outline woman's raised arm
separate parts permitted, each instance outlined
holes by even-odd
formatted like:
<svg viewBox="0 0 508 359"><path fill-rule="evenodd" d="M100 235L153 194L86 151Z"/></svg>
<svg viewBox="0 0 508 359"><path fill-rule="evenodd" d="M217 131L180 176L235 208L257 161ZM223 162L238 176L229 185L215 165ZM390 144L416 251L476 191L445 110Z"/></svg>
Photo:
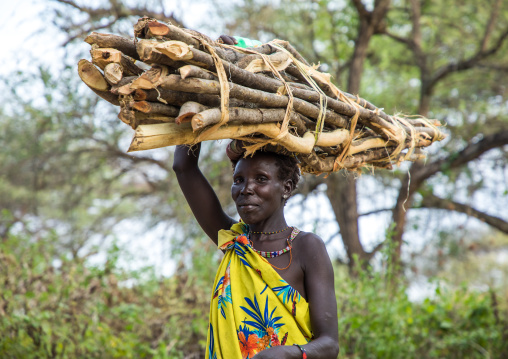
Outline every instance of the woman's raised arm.
<svg viewBox="0 0 508 359"><path fill-rule="evenodd" d="M218 238L218 231L222 229L229 229L235 220L227 215L223 210L221 205L213 189L199 168L198 161L201 147L201 143L191 147L183 145L176 146L174 157L173 169L175 172L181 189L192 211L200 226L211 239L217 244Z"/></svg>

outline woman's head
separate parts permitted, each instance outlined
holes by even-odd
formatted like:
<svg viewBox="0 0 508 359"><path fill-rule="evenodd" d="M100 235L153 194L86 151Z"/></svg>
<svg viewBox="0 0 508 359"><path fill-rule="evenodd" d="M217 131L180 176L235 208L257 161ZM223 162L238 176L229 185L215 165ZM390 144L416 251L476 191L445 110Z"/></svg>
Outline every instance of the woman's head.
<svg viewBox="0 0 508 359"><path fill-rule="evenodd" d="M294 156L289 156L269 151L263 152L257 151L252 157L262 154L268 157L272 157L275 161L278 168L278 176L279 180L283 181L287 180L291 180L293 187L291 191L292 192L296 189L300 179L301 173L299 168L298 161ZM234 170L235 170L237 163L244 157L234 158L230 158L231 162Z"/></svg>
<svg viewBox="0 0 508 359"><path fill-rule="evenodd" d="M232 160L234 169L232 191L231 189L232 197L236 204L238 212L245 222L251 224L264 222L264 220L276 218L279 216L283 217L283 209L287 199L295 189L300 177L300 172L295 158L270 152L264 152L258 151L251 157L242 158L238 160Z"/></svg>

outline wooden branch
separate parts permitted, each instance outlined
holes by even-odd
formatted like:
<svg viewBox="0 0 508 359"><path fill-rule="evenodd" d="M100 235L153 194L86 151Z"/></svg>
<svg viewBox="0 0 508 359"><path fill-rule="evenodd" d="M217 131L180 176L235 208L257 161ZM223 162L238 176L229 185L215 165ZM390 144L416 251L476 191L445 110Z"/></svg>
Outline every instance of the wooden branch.
<svg viewBox="0 0 508 359"><path fill-rule="evenodd" d="M246 70L253 73L267 71L271 71L271 68L268 67L263 59L260 55L251 55L245 57L237 63L237 66ZM266 55L270 61L278 71L282 71L288 67L292 62L287 53L282 52L278 51L270 55Z"/></svg>
<svg viewBox="0 0 508 359"><path fill-rule="evenodd" d="M193 131L190 123L182 123L181 125L171 124L143 126L138 126L130 147L129 152L183 144L193 144L199 135ZM277 137L280 132L280 128L276 124L268 123L263 124L247 125L231 125L221 127L210 135L206 140L230 139L241 138L257 133L259 133L271 138ZM288 133L276 142L289 151L299 153L310 153L314 146L314 135L308 131L303 137L297 137ZM339 129L332 132L322 133L318 141L317 145L328 146L333 143L340 143L345 141L349 137L348 130Z"/></svg>
<svg viewBox="0 0 508 359"><path fill-rule="evenodd" d="M120 63L122 56L122 52L113 48L99 48L93 49L91 51L92 62L96 65L103 70L107 64L112 63Z"/></svg>
<svg viewBox="0 0 508 359"><path fill-rule="evenodd" d="M290 53L299 61L304 64L308 66L310 66L310 65L302 55L287 41L277 40L279 41L276 41L277 44L282 46L283 47Z"/></svg>
<svg viewBox="0 0 508 359"><path fill-rule="evenodd" d="M83 82L89 86L89 87L99 91L109 91L109 85L104 78L101 72L91 63L87 60L83 59L78 62L78 73Z"/></svg>
<svg viewBox="0 0 508 359"><path fill-rule="evenodd" d="M181 79L179 75L168 75L161 82L160 87L164 89L177 90L186 92L201 93L220 95L220 85L218 81L214 81L194 78ZM242 100L242 101L258 103L264 107L279 108L283 108L287 106L289 100L287 96L282 96L253 89L236 84L230 84L230 97ZM295 98L293 104L295 110L300 113L308 117L314 118L318 118L319 114L319 107L297 98ZM328 110L326 113L326 122L333 126L345 128L348 127L348 121L340 115Z"/></svg>
<svg viewBox="0 0 508 359"><path fill-rule="evenodd" d="M191 122L193 116L208 109L207 107L202 105L202 104L195 102L190 101L185 103L184 103L180 109L178 116L175 121L176 124L180 124L186 122Z"/></svg>
<svg viewBox="0 0 508 359"><path fill-rule="evenodd" d="M162 77L168 75L168 67L161 65L153 65L152 68L146 71L140 76L131 82L129 88L134 90L137 89L141 89L148 90L153 89L157 87L161 78Z"/></svg>
<svg viewBox="0 0 508 359"><path fill-rule="evenodd" d="M180 106L189 101L197 102L210 107L215 107L220 106L220 97L216 95L193 93L169 90L167 89L157 88L159 89L147 90L137 89L130 93L134 98L135 100L140 101L144 100L152 102L162 102L161 99L171 105ZM111 92L114 94L118 94L121 88L129 85L129 82L136 78L130 77L128 78L124 78L117 84L112 86ZM254 107L252 103L246 103L240 100L234 99L230 99L230 106L237 107L245 107L247 106Z"/></svg>
<svg viewBox="0 0 508 359"><path fill-rule="evenodd" d="M87 60L83 59L78 62L78 73L82 81L94 92L99 96L114 105L119 106L120 104L117 96L113 94L109 91L109 85L106 81L101 72L90 62Z"/></svg>
<svg viewBox="0 0 508 359"><path fill-rule="evenodd" d="M168 66L172 68L176 69L185 65L185 63L175 61L162 54L162 53L155 48L159 42L154 40L139 40L137 43L136 48L140 59L144 62L150 64L159 64Z"/></svg>
<svg viewBox="0 0 508 359"><path fill-rule="evenodd" d="M158 124L169 123L175 123L176 121L175 117L159 114L154 114L150 113L146 114L141 112L136 112L134 113L135 117L136 127L142 125Z"/></svg>
<svg viewBox="0 0 508 359"><path fill-rule="evenodd" d="M358 153L370 150L377 148L390 147L395 147L399 144L395 141L391 140L386 140L380 137L368 137L353 141L349 151L347 155L352 155ZM427 138L419 138L415 140L414 147L417 148L427 147L431 145L432 141ZM407 139L404 144L406 146L403 148L409 148L412 144L410 139Z"/></svg>
<svg viewBox="0 0 508 359"><path fill-rule="evenodd" d="M155 38L167 40L167 39L180 41L194 47L199 48L200 42L182 29L172 25L162 23L152 18L142 17L138 21L134 26L134 33L136 37L146 39Z"/></svg>
<svg viewBox="0 0 508 359"><path fill-rule="evenodd" d="M91 45L95 44L101 48L112 48L116 49L120 51L124 54L136 60L140 60L135 44L134 39L129 39L121 36L110 34L105 34L93 32L87 36L84 41Z"/></svg>
<svg viewBox="0 0 508 359"><path fill-rule="evenodd" d="M388 168L391 162L396 163L402 160L405 154L389 157L395 151L395 147L387 147L357 154L349 156L344 159L340 168L350 169L360 168L369 164L375 166L375 167ZM304 164L301 169L305 172L318 174L321 173L330 173L334 171L335 167L335 161L336 157L332 156L321 158L314 152L306 155L300 155L299 157ZM414 161L421 159L421 155L413 155L407 160ZM381 161L377 166L373 161Z"/></svg>
<svg viewBox="0 0 508 359"><path fill-rule="evenodd" d="M116 49L112 48L97 48L91 50L92 62L100 68L104 70L107 64L113 63L117 63L122 65L123 72L127 76L137 76L143 73L144 70L135 65L133 61L129 57L125 56L122 52Z"/></svg>
<svg viewBox="0 0 508 359"><path fill-rule="evenodd" d="M186 65L178 69L179 72L182 79L184 79L188 77L192 77L210 80L218 80L218 77L212 73L201 68L193 65Z"/></svg>
<svg viewBox="0 0 508 359"><path fill-rule="evenodd" d="M452 200L444 199L436 196L432 194L426 194L423 198L420 207L425 208L435 208L449 210L458 212L463 213L476 218L482 221L508 235L508 222L502 218L496 217L480 211L468 205L456 202Z"/></svg>
<svg viewBox="0 0 508 359"><path fill-rule="evenodd" d="M229 107L229 121L239 121L243 124L281 123L284 118L286 110L284 109L253 109L234 107ZM221 118L221 110L218 108L213 108L196 114L192 119L192 127L194 131L196 131L203 128L220 122ZM298 128L305 133L306 128L303 122L296 113L292 112L290 118L290 125Z"/></svg>
<svg viewBox="0 0 508 359"><path fill-rule="evenodd" d="M158 102L137 101L132 103L132 108L138 111L145 113L149 113L153 114L166 116L171 117L177 117L179 114L179 109L176 107L168 105Z"/></svg>
<svg viewBox="0 0 508 359"><path fill-rule="evenodd" d="M235 83L242 84L245 88L256 89L273 93L277 93L283 84L280 80L274 79L253 74L226 61L222 61L230 79ZM359 108L360 114L360 124L367 126L379 134L387 138L393 137L397 137L399 129L382 118L376 113L363 108ZM177 59L183 53L188 57L192 52L192 58L185 61L212 71L216 71L214 62L210 55L196 49L187 47L187 48L176 51L172 49L166 49L166 54L170 54ZM328 98L328 104L331 109L338 113L348 116L353 116L356 112L356 107L331 98ZM317 92L294 88L292 91L294 96L299 99L314 102L319 102L319 95ZM318 116L302 112L296 108L296 100L295 103L295 109L299 112L310 117L316 117ZM409 134L411 130L402 124L401 125ZM437 132L438 139L442 139L441 134ZM180 48L186 45L179 44ZM234 85L233 88L238 87L240 85ZM155 46L153 42L149 46Z"/></svg>
<svg viewBox="0 0 508 359"><path fill-rule="evenodd" d="M136 89L131 95L136 96L136 100L144 100L152 102L160 101L159 98L165 101L170 105L181 106L185 103L191 101L200 103L206 106L215 107L220 105L220 97L216 95L202 94L169 90L167 89L159 88L156 90L148 90ZM111 93L118 93L121 87L129 85L128 81L132 81L134 78L125 78L116 85L112 86ZM230 105L233 106L245 106L246 104L231 98Z"/></svg>
<svg viewBox="0 0 508 359"><path fill-rule="evenodd" d="M117 84L120 82L123 77L123 70L121 65L117 63L110 63L105 66L104 71L104 76L107 82L112 85Z"/></svg>

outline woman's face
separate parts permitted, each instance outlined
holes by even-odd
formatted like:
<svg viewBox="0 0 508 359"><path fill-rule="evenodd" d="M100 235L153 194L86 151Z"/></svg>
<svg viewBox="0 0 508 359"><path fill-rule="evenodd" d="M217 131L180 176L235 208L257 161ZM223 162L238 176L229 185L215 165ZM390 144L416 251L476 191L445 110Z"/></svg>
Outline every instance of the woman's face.
<svg viewBox="0 0 508 359"><path fill-rule="evenodd" d="M283 181L279 179L279 169L276 162L276 159L269 155L258 153L255 156L241 159L236 165L233 176L233 183L231 191L233 200L235 201L238 213L245 223L251 224L255 224L267 219L278 213L283 214L284 203L283 194L289 195L291 191L291 180Z"/></svg>

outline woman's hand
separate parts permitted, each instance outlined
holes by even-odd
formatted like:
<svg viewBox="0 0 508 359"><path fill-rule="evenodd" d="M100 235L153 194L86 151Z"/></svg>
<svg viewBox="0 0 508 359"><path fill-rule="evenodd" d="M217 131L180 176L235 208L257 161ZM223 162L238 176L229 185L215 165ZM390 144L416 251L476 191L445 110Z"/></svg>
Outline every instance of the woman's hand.
<svg viewBox="0 0 508 359"><path fill-rule="evenodd" d="M193 146L181 145L176 146L174 156L173 169L176 173L183 171L193 167L197 167L201 146L201 142Z"/></svg>

